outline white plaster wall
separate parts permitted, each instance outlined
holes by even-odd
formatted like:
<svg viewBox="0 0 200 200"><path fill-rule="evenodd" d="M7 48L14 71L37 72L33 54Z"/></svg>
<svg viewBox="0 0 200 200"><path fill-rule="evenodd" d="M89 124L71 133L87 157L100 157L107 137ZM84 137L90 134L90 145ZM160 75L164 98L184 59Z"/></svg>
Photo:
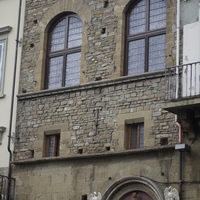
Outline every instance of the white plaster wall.
<svg viewBox="0 0 200 200"><path fill-rule="evenodd" d="M13 28L12 29L8 35L8 39L6 56L5 63L4 89L5 98L0 98L0 126L2 126L6 127L6 131L3 134L3 138L2 143L0 146L0 168L3 167L8 167L9 159L9 154L7 150L9 125L10 119L11 96L12 90L13 75L14 67L15 50L16 42L15 43L16 38L17 30L19 3L20 0L0 0L0 28L7 26L11 26ZM12 132L15 132L16 110L16 96L18 89L19 75L19 71L21 52L21 47L19 47L18 61L17 68L16 88L15 99ZM22 12L20 32L20 38L22 38L23 33L22 28L23 30L24 12L25 4L25 0L22 0ZM11 147L13 150L13 143L11 143Z"/></svg>

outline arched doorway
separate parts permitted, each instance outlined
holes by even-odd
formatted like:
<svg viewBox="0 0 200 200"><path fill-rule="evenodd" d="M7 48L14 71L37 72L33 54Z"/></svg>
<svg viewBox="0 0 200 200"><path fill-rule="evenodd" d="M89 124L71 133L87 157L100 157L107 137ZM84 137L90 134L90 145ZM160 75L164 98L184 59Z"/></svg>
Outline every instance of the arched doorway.
<svg viewBox="0 0 200 200"><path fill-rule="evenodd" d="M146 193L142 191L133 191L131 192L130 192L124 195L120 200L153 200L152 197L151 197Z"/></svg>
<svg viewBox="0 0 200 200"><path fill-rule="evenodd" d="M158 187L156 183L149 179L145 177L126 177L124 178L119 180L109 187L102 197L102 200L164 200L163 191Z"/></svg>

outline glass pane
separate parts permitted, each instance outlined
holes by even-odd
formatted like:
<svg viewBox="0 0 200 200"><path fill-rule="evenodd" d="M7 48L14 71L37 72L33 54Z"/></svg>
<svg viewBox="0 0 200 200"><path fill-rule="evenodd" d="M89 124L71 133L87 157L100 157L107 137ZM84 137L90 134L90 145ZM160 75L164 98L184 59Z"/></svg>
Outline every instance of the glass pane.
<svg viewBox="0 0 200 200"><path fill-rule="evenodd" d="M164 0L150 0L150 25L149 29L152 30L154 30L164 28L166 27L166 2L165 4Z"/></svg>
<svg viewBox="0 0 200 200"><path fill-rule="evenodd" d="M146 0L143 0L139 2L132 10L129 17L129 35L134 35L136 34L145 32L146 30L145 25L146 27Z"/></svg>
<svg viewBox="0 0 200 200"><path fill-rule="evenodd" d="M144 126L142 123L140 126L139 124L140 134L140 148L143 148L144 146Z"/></svg>
<svg viewBox="0 0 200 200"><path fill-rule="evenodd" d="M165 34L161 35L160 35L152 37L149 38L149 55L148 64L149 70L147 71L151 72L160 70L165 69L165 62L166 54L165 56L166 48L166 39Z"/></svg>
<svg viewBox="0 0 200 200"><path fill-rule="evenodd" d="M50 49L51 52L53 52L57 51L62 50L64 49L65 39L66 23L66 19L64 19L58 23L53 30L51 34Z"/></svg>
<svg viewBox="0 0 200 200"><path fill-rule="evenodd" d="M69 24L68 41L68 48L77 47L77 46L81 46L82 42L82 23L79 19L74 17L70 17L69 20Z"/></svg>
<svg viewBox="0 0 200 200"><path fill-rule="evenodd" d="M49 144L48 155L49 157L54 156L54 150L55 140L55 136L51 135L53 136L49 136Z"/></svg>
<svg viewBox="0 0 200 200"><path fill-rule="evenodd" d="M48 84L48 88L51 89L58 88L62 86L62 76L63 60L63 56L58 56L60 57L55 57L50 59L49 64L49 73Z"/></svg>
<svg viewBox="0 0 200 200"><path fill-rule="evenodd" d="M79 84L80 80L80 65L81 53L79 52L77 53L75 53L67 55L66 70L66 76L65 85L68 86L75 85Z"/></svg>
<svg viewBox="0 0 200 200"><path fill-rule="evenodd" d="M132 75L142 73L144 72L145 54L145 40L143 39L139 40L137 40L129 42L128 53L128 75Z"/></svg>
<svg viewBox="0 0 200 200"><path fill-rule="evenodd" d="M130 149L133 149L138 148L137 143L137 126L132 126L131 130L130 143Z"/></svg>

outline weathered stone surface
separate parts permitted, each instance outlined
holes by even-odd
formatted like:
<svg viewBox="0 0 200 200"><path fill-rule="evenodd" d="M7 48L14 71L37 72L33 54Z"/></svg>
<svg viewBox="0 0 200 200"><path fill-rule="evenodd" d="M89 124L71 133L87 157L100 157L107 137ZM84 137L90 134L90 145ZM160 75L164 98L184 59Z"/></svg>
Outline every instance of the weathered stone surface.
<svg viewBox="0 0 200 200"><path fill-rule="evenodd" d="M81 199L82 195L89 194L95 191L100 191L103 195L111 185L124 177L139 176L145 176L154 181L161 190L172 183L178 188L178 152L174 152L174 148L168 149L169 145L175 145L178 141L178 130L174 125L174 115L164 110L163 111L165 86L164 72L148 73L136 76L123 77L124 65L125 13L130 0L109 0L108 7L104 8L104 0L26 0L26 11L20 79L20 87L18 99L17 133L19 137L16 141L14 155L13 175L16 179L16 200L55 199ZM77 13L83 21L83 44L81 50L81 82L79 86L49 90L44 90L44 85L47 33L50 21L57 15L67 11ZM176 0L169 0L167 5L166 52L166 66L173 66L175 61ZM144 150L127 150L127 137L126 122L140 119L144 121ZM45 148L44 137L46 132L50 132L56 130L60 130L60 156L53 158L44 157ZM190 156L186 154L184 162L190 163L184 169L184 180L197 180L192 168L193 165L199 166L195 158L195 153L191 152ZM185 198L189 200L197 198L200 191L195 192L192 185L184 185ZM163 137L167 142L165 149L160 150L162 141ZM192 143L192 147L198 152L198 148ZM151 150L156 146L159 150ZM36 18L39 23L33 23ZM185 136L184 141L189 142ZM22 95L22 90L27 92Z"/></svg>

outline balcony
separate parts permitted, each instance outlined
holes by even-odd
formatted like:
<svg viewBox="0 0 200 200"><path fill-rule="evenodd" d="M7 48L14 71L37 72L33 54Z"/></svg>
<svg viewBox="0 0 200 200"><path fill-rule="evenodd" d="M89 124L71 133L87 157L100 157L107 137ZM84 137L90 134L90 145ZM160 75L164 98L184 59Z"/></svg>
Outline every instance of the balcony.
<svg viewBox="0 0 200 200"><path fill-rule="evenodd" d="M0 176L0 200L14 200L15 183L15 179L11 178L9 179L8 177L1 175ZM8 192L8 188L10 188L9 190Z"/></svg>
<svg viewBox="0 0 200 200"><path fill-rule="evenodd" d="M200 98L199 100L200 94L200 62L196 62L194 63L186 64L178 66L167 68L166 67L165 78L165 90L166 110L167 110L176 114L178 114L182 108L184 108L183 109L187 107L192 109L193 110L197 108L200 104Z"/></svg>
<svg viewBox="0 0 200 200"><path fill-rule="evenodd" d="M178 120L183 126L186 131L191 133L193 139L195 138L195 134L199 128L200 120L200 62L194 62L196 63L183 64L183 65L167 68L166 67L165 80L165 98L164 109L168 111L178 115Z"/></svg>

